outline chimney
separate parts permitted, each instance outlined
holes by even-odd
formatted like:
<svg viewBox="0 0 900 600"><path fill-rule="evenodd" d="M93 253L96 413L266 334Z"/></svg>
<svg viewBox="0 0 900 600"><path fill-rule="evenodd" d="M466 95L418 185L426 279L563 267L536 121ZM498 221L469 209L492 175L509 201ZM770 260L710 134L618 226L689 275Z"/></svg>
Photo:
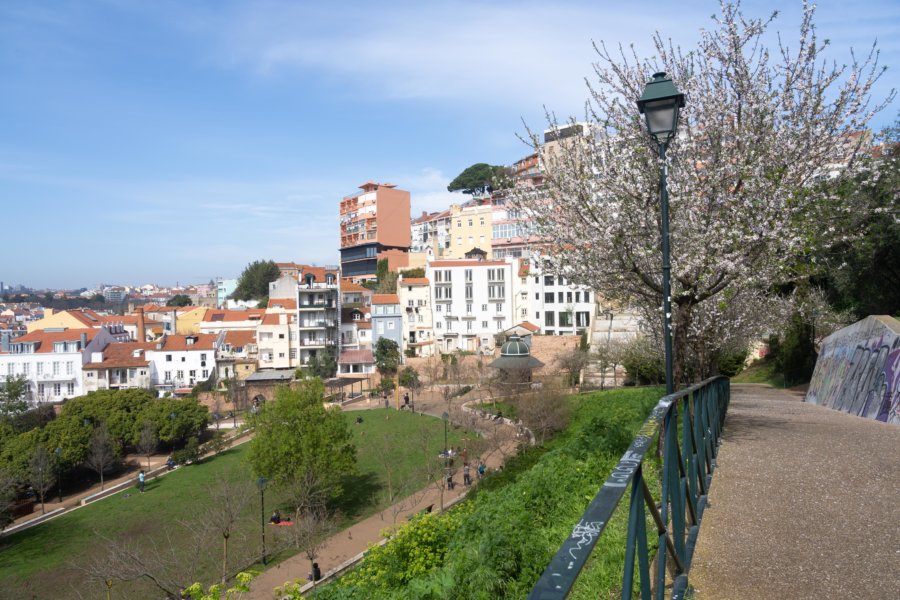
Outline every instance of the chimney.
<svg viewBox="0 0 900 600"><path fill-rule="evenodd" d="M142 306L135 309L137 316L137 342L146 342L146 330L144 313L144 309Z"/></svg>
<svg viewBox="0 0 900 600"><path fill-rule="evenodd" d="M173 308L172 312L171 323L171 328L172 326L171 332L173 335L177 334L177 309Z"/></svg>
<svg viewBox="0 0 900 600"><path fill-rule="evenodd" d="M80 343L81 341L80 350L83 350L82 351L86 348L87 344L87 334L83 332L80 335Z"/></svg>

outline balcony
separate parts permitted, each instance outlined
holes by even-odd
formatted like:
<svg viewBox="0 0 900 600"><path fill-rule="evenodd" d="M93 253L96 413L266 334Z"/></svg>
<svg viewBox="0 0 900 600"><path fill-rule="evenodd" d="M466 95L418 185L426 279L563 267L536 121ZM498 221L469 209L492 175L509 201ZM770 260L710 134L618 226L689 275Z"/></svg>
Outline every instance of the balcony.
<svg viewBox="0 0 900 600"><path fill-rule="evenodd" d="M323 339L313 339L299 340L298 345L302 347L322 347L336 345L334 340L327 339L321 338Z"/></svg>
<svg viewBox="0 0 900 600"><path fill-rule="evenodd" d="M322 302L301 303L298 307L300 311L305 311L331 309L335 308L334 301L324 301Z"/></svg>

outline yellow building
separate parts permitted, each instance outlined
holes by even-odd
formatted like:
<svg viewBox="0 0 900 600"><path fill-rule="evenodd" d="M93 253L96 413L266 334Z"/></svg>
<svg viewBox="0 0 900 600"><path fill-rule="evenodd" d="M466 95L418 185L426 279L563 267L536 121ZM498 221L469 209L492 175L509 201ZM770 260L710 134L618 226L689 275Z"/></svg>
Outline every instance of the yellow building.
<svg viewBox="0 0 900 600"><path fill-rule="evenodd" d="M485 252L488 260L492 258L491 248L492 236L492 205L488 202L480 205L464 206L454 205L450 206L450 228L448 233L450 244L440 256L445 259L460 259L465 258L465 254L475 248L479 248Z"/></svg>

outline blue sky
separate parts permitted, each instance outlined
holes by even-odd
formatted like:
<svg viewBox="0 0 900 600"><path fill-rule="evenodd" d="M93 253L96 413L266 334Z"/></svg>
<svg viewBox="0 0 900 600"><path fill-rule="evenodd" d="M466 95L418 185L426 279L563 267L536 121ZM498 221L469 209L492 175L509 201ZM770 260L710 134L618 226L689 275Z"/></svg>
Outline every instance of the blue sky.
<svg viewBox="0 0 900 600"><path fill-rule="evenodd" d="M338 261L338 200L367 180L390 181L412 192L413 213L444 208L458 196L445 192L450 179L473 162L508 164L528 153L518 136L525 123L541 129L544 105L562 116L582 114L593 57L592 40L635 45L641 55L651 53L650 38L655 29L688 48L719 6L716 2L509 1L411 2L154 1L104 0L69 2L3 1L0 6L0 211L3 224L0 281L39 288L94 286L100 283L199 283L217 276L234 277L256 258L335 265ZM887 72L875 92L881 98L897 85L900 66L900 3L820 1L816 21L820 37L831 39L833 59L846 62L850 47L865 51L877 37ZM744 13L757 17L781 9L776 25L790 40L799 20L800 2L744 2ZM899 103L895 101L873 124L878 128L896 120Z"/></svg>

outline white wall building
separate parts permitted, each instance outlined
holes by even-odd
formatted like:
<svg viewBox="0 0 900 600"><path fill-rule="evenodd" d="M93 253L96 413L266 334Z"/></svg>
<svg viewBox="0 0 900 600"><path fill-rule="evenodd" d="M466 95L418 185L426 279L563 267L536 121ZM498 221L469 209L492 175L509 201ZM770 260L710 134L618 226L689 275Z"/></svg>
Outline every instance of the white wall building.
<svg viewBox="0 0 900 600"><path fill-rule="evenodd" d="M482 349L493 349L495 335L513 325L513 263L506 261L447 260L430 262L425 273L431 284L431 297L433 310L434 334L440 352L452 352L456 350L475 351Z"/></svg>
<svg viewBox="0 0 900 600"><path fill-rule="evenodd" d="M415 355L425 357L433 355L435 343L433 328L433 320L431 304L431 291L428 278L406 278L400 277L397 288L403 320L402 325L402 347L413 351Z"/></svg>
<svg viewBox="0 0 900 600"><path fill-rule="evenodd" d="M529 321L540 327L543 335L575 335L591 328L592 319L596 311L596 295L589 287L572 284L565 276L547 271L539 258L532 261L528 273Z"/></svg>
<svg viewBox="0 0 900 600"><path fill-rule="evenodd" d="M185 390L208 379L216 370L216 348L225 335L207 334L198 335L174 335L166 336L155 344L146 354L151 366L151 378L156 389L161 392Z"/></svg>

